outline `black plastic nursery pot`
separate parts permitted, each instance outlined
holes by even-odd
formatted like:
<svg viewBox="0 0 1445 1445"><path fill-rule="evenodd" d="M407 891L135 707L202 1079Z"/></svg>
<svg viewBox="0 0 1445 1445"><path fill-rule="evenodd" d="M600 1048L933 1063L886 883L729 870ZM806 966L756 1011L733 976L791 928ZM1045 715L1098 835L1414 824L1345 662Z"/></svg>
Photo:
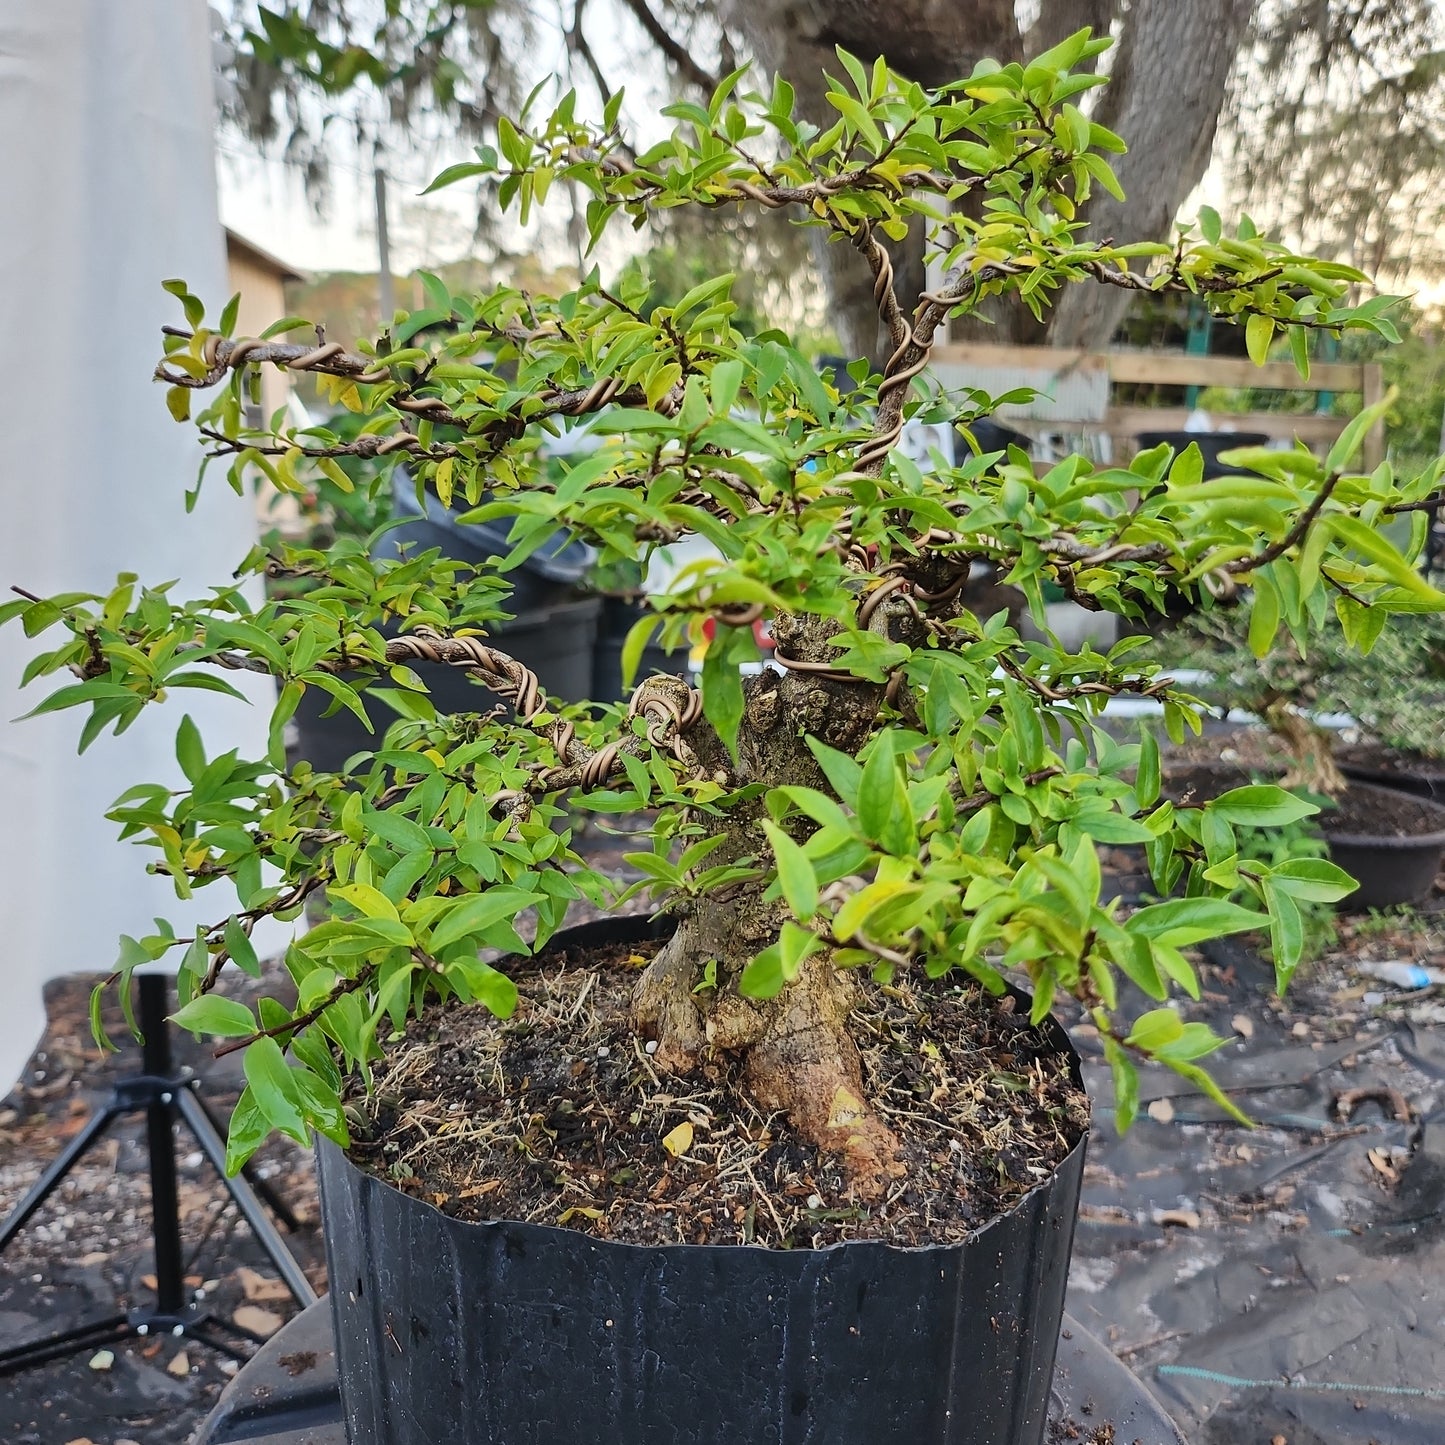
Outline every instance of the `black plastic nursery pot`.
<svg viewBox="0 0 1445 1445"><path fill-rule="evenodd" d="M319 1146L320 1178L341 1394L352 1445L857 1445L1042 1445L1085 1151L1082 1139L1048 1180L962 1244L907 1248L862 1241L811 1249L615 1243L561 1228L505 1221L461 1222L357 1168L332 1144ZM558 936L576 946L594 947L653 935L644 919L610 919ZM1065 1033L1050 1019L1043 1026L1072 1055Z"/></svg>
<svg viewBox="0 0 1445 1445"><path fill-rule="evenodd" d="M1414 753L1369 746L1336 750L1336 761L1342 772L1349 778L1396 789L1445 804L1445 760Z"/></svg>
<svg viewBox="0 0 1445 1445"><path fill-rule="evenodd" d="M1339 818L1327 807L1315 818L1328 844L1331 860L1357 880L1359 887L1335 906L1345 911L1418 904L1429 898L1445 852L1445 805L1398 790L1352 779L1348 794L1349 822ZM1197 806L1251 780L1251 772L1235 764L1194 764L1167 772L1164 793L1173 800Z"/></svg>
<svg viewBox="0 0 1445 1445"><path fill-rule="evenodd" d="M1366 782L1351 783L1350 796L1376 803L1384 816L1409 815L1401 818L1399 832L1386 833L1383 828L1347 829L1332 823L1328 810L1319 819L1330 849L1331 859L1356 879L1360 886L1339 905L1346 909L1366 909L1418 904L1429 898L1445 852L1445 805Z"/></svg>
<svg viewBox="0 0 1445 1445"><path fill-rule="evenodd" d="M1180 430L1176 431L1148 431L1137 434L1136 438L1141 448L1148 449L1161 444L1167 444L1177 452L1182 452L1192 443L1199 447L1204 461L1203 478L1208 480L1231 474L1233 470L1220 461L1221 454L1240 448L1266 445L1269 439L1265 434L1246 432L1192 432Z"/></svg>

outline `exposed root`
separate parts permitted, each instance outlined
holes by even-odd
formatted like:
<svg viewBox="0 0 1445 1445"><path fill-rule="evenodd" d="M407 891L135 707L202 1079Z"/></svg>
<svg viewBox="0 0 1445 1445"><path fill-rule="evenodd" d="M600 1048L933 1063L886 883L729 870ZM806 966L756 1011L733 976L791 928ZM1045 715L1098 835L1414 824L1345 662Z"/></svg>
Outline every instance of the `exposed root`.
<svg viewBox="0 0 1445 1445"><path fill-rule="evenodd" d="M847 1032L856 989L825 955L808 961L799 977L771 1002L747 1001L730 990L706 990L709 999L695 993L708 952L698 952L698 929L686 921L641 977L634 994L633 1015L637 1029L658 1042L653 1064L680 1077L704 1069L721 1054L740 1055L753 1102L764 1111L785 1113L800 1136L841 1161L855 1198L865 1203L880 1198L890 1182L904 1174L898 1141L866 1099L858 1050Z"/></svg>
<svg viewBox="0 0 1445 1445"><path fill-rule="evenodd" d="M856 1198L869 1203L881 1197L890 1181L904 1175L898 1140L866 1100L858 1051L847 1031L851 988L828 959L814 959L769 1009L769 1022L745 1056L745 1072L756 1100L763 1108L785 1111L796 1130L814 1146L840 1157Z"/></svg>
<svg viewBox="0 0 1445 1445"><path fill-rule="evenodd" d="M669 1073L683 1076L699 1068L708 1042L693 991L700 978L698 961L686 945L687 928L684 924L644 970L633 994L633 1016L638 1032L658 1042L653 1065Z"/></svg>

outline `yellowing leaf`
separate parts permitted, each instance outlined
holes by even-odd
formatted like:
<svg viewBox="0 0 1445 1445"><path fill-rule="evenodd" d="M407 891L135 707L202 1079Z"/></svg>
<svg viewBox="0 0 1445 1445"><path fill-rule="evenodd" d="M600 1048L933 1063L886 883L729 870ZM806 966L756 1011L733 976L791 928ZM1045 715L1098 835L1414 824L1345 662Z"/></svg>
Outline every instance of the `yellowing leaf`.
<svg viewBox="0 0 1445 1445"><path fill-rule="evenodd" d="M685 1120L668 1133L662 1140L663 1146L672 1157L679 1157L686 1153L693 1143L693 1125Z"/></svg>

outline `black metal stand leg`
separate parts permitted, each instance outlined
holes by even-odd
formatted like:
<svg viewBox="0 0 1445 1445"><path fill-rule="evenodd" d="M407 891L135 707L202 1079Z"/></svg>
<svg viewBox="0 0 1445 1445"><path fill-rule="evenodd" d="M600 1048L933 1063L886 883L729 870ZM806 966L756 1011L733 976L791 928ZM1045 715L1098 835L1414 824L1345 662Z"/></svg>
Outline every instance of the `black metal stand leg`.
<svg viewBox="0 0 1445 1445"><path fill-rule="evenodd" d="M187 1330L187 1335L207 1347L227 1357L244 1363L252 1357L249 1351L237 1347L216 1330L206 1326L198 1325ZM235 1331L254 1346L265 1342L248 1331ZM226 1329L235 1329L228 1325Z"/></svg>
<svg viewBox="0 0 1445 1445"><path fill-rule="evenodd" d="M298 1303L304 1307L316 1301L317 1295L244 1177L228 1177L225 1172L225 1151L220 1137L199 1102L189 1090L181 1090L175 1104L256 1237Z"/></svg>
<svg viewBox="0 0 1445 1445"><path fill-rule="evenodd" d="M142 1112L146 1114L156 1286L155 1306L64 1331L0 1352L0 1376L84 1350L151 1333L184 1336L239 1360L248 1356L233 1340L262 1341L246 1330L215 1318L205 1306L186 1302L174 1131L178 1117L187 1124L291 1293L304 1308L318 1298L244 1177L226 1177L224 1145L216 1122L193 1091L194 1078L173 1068L167 1019L168 979L160 975L138 974L139 1023L143 1033L143 1073L117 1079L111 1100L62 1151L0 1228L0 1251L10 1242L93 1143L117 1117ZM278 1214L294 1227L296 1217L263 1181L258 1181Z"/></svg>
<svg viewBox="0 0 1445 1445"><path fill-rule="evenodd" d="M183 1090L158 1092L151 1097L146 1108L148 1158L151 1189L151 1209L158 1315L178 1315L185 1309L184 1256L180 1225L174 1130L176 1105ZM166 1015L167 981L156 975L139 975L139 1018L143 1036L143 1067L146 1074L159 1080L173 1075Z"/></svg>
<svg viewBox="0 0 1445 1445"><path fill-rule="evenodd" d="M82 1156L121 1111L113 1105L98 1112L73 1139L45 1171L0 1227L0 1252L6 1247Z"/></svg>
<svg viewBox="0 0 1445 1445"><path fill-rule="evenodd" d="M137 1332L128 1316L121 1315L63 1332L0 1352L0 1377L49 1362L83 1350L95 1350L131 1337Z"/></svg>
<svg viewBox="0 0 1445 1445"><path fill-rule="evenodd" d="M273 1186L259 1174L252 1163L248 1162L242 1169L242 1176L288 1232L297 1232L302 1227L299 1220L287 1202ZM224 1139L228 1130L201 1094L191 1094L192 1098L218 1142ZM188 1111L187 1121L199 1140L202 1132Z"/></svg>

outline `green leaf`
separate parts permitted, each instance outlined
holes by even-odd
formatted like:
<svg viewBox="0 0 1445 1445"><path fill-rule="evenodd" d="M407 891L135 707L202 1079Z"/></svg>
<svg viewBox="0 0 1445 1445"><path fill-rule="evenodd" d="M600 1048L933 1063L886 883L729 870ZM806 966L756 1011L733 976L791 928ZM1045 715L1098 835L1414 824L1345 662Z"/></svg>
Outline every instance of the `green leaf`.
<svg viewBox="0 0 1445 1445"><path fill-rule="evenodd" d="M1218 245L1222 235L1222 225L1220 216L1214 208L1207 206L1201 206L1198 215L1198 220L1201 233L1206 241L1211 245Z"/></svg>
<svg viewBox="0 0 1445 1445"><path fill-rule="evenodd" d="M497 166L487 166L477 160L462 160L460 165L448 166L421 195L431 195L433 191L441 191L442 186L455 185L459 181L468 181L475 176L493 175Z"/></svg>
<svg viewBox="0 0 1445 1445"><path fill-rule="evenodd" d="M301 1111L299 1092L291 1077L292 1071L286 1062L280 1046L273 1037L261 1037L246 1049L244 1057L244 1071L257 1108L268 1125L303 1144L307 1143L306 1123Z"/></svg>
<svg viewBox="0 0 1445 1445"><path fill-rule="evenodd" d="M1183 1024L1175 1010L1166 1007L1149 1011L1139 1017L1124 1043L1152 1054L1161 1047L1177 1040L1183 1032Z"/></svg>
<svg viewBox="0 0 1445 1445"><path fill-rule="evenodd" d="M1221 899L1198 897L1171 900L1143 908L1134 913L1124 924L1127 931L1173 948L1183 948L1203 940L1266 927L1269 921L1267 916Z"/></svg>
<svg viewBox="0 0 1445 1445"><path fill-rule="evenodd" d="M264 1142L271 1131L271 1127L257 1102L255 1091L249 1085L244 1088L230 1117L226 1150L225 1169L228 1177L235 1177Z"/></svg>
<svg viewBox="0 0 1445 1445"><path fill-rule="evenodd" d="M1387 416L1398 398L1397 388L1391 387L1380 401L1358 413L1347 425L1328 453L1325 462L1326 470L1330 472L1342 471L1356 455L1369 431Z"/></svg>
<svg viewBox="0 0 1445 1445"><path fill-rule="evenodd" d="M1318 813L1319 807L1295 794L1275 785L1248 785L1231 790L1208 802L1206 808L1229 823L1258 828L1283 826Z"/></svg>
<svg viewBox="0 0 1445 1445"><path fill-rule="evenodd" d="M1136 775L1135 792L1136 800L1141 810L1152 807L1159 797L1161 788L1161 768L1159 747L1151 729L1146 727L1141 729L1139 762Z"/></svg>
<svg viewBox="0 0 1445 1445"><path fill-rule="evenodd" d="M433 930L428 945L431 951L438 952L462 939L476 936L501 919L510 918L541 901L540 895L514 887L503 886L461 899L448 910Z"/></svg>
<svg viewBox="0 0 1445 1445"><path fill-rule="evenodd" d="M867 837L879 840L890 824L897 789L898 771L889 737L880 735L876 739L860 775L856 806L859 824Z"/></svg>
<svg viewBox="0 0 1445 1445"><path fill-rule="evenodd" d="M745 967L738 986L744 996L756 998L771 998L796 977L804 960L822 947L822 941L814 933L791 922L785 922L778 942L759 954Z"/></svg>
<svg viewBox="0 0 1445 1445"><path fill-rule="evenodd" d="M1278 630L1281 619L1281 607L1279 591L1272 580L1262 571L1255 574L1253 581L1253 604L1251 609L1248 636L1248 644L1252 653L1260 659L1266 656Z"/></svg>
<svg viewBox="0 0 1445 1445"><path fill-rule="evenodd" d="M1186 1061L1206 1055L1218 1049L1231 1040L1214 1033L1205 1023L1186 1023L1176 1039L1157 1048L1154 1052L1156 1058L1166 1062Z"/></svg>
<svg viewBox="0 0 1445 1445"><path fill-rule="evenodd" d="M1253 1121L1231 1100L1225 1095L1216 1082L1205 1070L1193 1064L1161 1056L1169 1068L1195 1085L1198 1090L1224 1110L1238 1122L1248 1127L1253 1127Z"/></svg>
<svg viewBox="0 0 1445 1445"><path fill-rule="evenodd" d="M194 1033L226 1037L246 1037L258 1031L258 1025L251 1009L235 1000L214 994L206 994L194 999L170 1016L171 1022Z"/></svg>
<svg viewBox="0 0 1445 1445"><path fill-rule="evenodd" d="M743 375L743 365L741 361L730 359L718 363L712 370L709 380L710 397L713 414L717 416L726 416L730 413L741 386Z"/></svg>
<svg viewBox="0 0 1445 1445"><path fill-rule="evenodd" d="M1294 898L1276 888L1272 878L1264 880L1263 891L1271 917L1270 933L1277 990L1283 995L1293 974L1303 957L1305 939L1304 922Z"/></svg>
<svg viewBox="0 0 1445 1445"><path fill-rule="evenodd" d="M1246 346L1249 357L1258 366L1262 366L1267 362L1270 346L1274 335L1275 323L1271 317L1255 314L1250 316L1246 324Z"/></svg>
<svg viewBox="0 0 1445 1445"><path fill-rule="evenodd" d="M1330 530L1342 541L1376 565L1402 589L1445 609L1445 596L1432 587L1411 566L1388 539L1357 519L1334 513L1326 519Z"/></svg>
<svg viewBox="0 0 1445 1445"><path fill-rule="evenodd" d="M393 811L366 809L363 813L363 823L366 831L399 849L404 855L422 850L434 851L434 845L426 830L413 820Z"/></svg>
<svg viewBox="0 0 1445 1445"><path fill-rule="evenodd" d="M727 647L720 645L721 639L716 637L705 653L702 674L704 712L733 758L737 758L737 741L744 710L744 694L741 674L737 665L726 657Z"/></svg>
<svg viewBox="0 0 1445 1445"><path fill-rule="evenodd" d="M509 977L482 961L464 957L447 964L446 971L448 978L460 982L471 999L481 1003L495 1016L502 1019L510 1018L516 1009L518 998L518 987Z"/></svg>
<svg viewBox="0 0 1445 1445"><path fill-rule="evenodd" d="M1115 1097L1115 1125L1120 1134L1127 1132L1138 1115L1138 1077L1137 1070L1118 1040L1105 1033L1101 1035L1106 1057L1111 1070Z"/></svg>
<svg viewBox="0 0 1445 1445"><path fill-rule="evenodd" d="M224 945L231 961L252 977L260 977L260 963L250 938L239 919L233 916L226 922L223 932Z"/></svg>
<svg viewBox="0 0 1445 1445"><path fill-rule="evenodd" d="M1304 326L1290 326L1289 331L1289 339L1292 357L1297 371L1302 381L1308 381L1310 376L1310 364L1308 332Z"/></svg>
<svg viewBox="0 0 1445 1445"><path fill-rule="evenodd" d="M328 890L328 894L351 904L367 918L378 918L398 921L399 915L395 903L380 891L371 885L357 883L343 886L333 886Z"/></svg>
<svg viewBox="0 0 1445 1445"><path fill-rule="evenodd" d="M1272 867L1271 880L1279 891L1309 902L1334 903L1354 892L1358 885L1356 880L1343 869L1326 859L1303 858L1290 860Z"/></svg>
<svg viewBox="0 0 1445 1445"><path fill-rule="evenodd" d="M818 887L813 865L796 842L774 823L764 820L763 825L777 864L779 885L794 917L800 921L807 921L813 917L818 907Z"/></svg>
<svg viewBox="0 0 1445 1445"><path fill-rule="evenodd" d="M838 750L809 734L803 738L841 802L857 811L862 769L853 757Z"/></svg>
<svg viewBox="0 0 1445 1445"><path fill-rule="evenodd" d="M177 731L176 746L176 757L188 781L195 785L206 769L206 757L199 731L191 717L187 715L183 718Z"/></svg>
<svg viewBox="0 0 1445 1445"><path fill-rule="evenodd" d="M643 654L653 634L666 620L657 612L647 611L629 629L621 651L621 682L624 690L633 688Z"/></svg>
<svg viewBox="0 0 1445 1445"><path fill-rule="evenodd" d="M841 92L830 91L824 99L838 109L849 126L864 139L874 155L880 154L884 147L882 136L875 122L861 102Z"/></svg>

